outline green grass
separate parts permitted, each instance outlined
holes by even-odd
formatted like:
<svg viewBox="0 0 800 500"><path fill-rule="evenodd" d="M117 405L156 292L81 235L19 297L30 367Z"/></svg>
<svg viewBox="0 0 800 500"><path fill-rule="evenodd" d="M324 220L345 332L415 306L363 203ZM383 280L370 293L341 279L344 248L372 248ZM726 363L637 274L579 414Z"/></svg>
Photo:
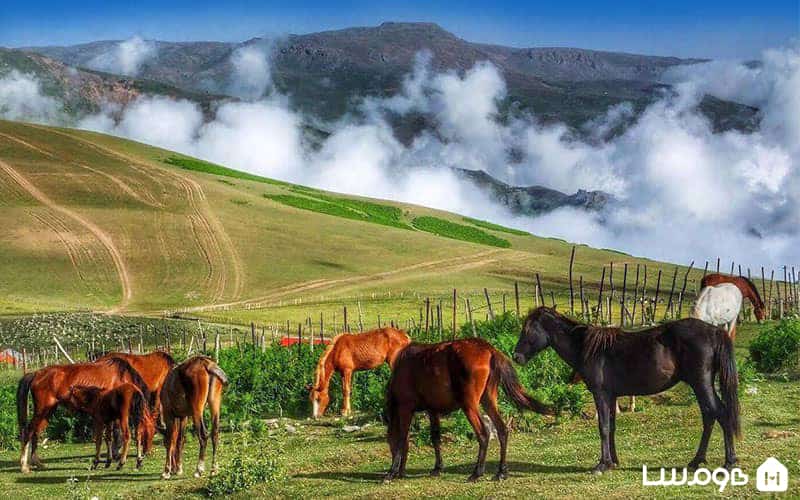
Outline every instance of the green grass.
<svg viewBox="0 0 800 500"><path fill-rule="evenodd" d="M444 473L438 479L427 476L433 464L433 451L429 445L412 434L407 477L383 486L380 481L390 462L384 426L377 421L354 433L342 432L344 424L364 424L359 416L349 422L331 416L319 421L282 419L269 436L227 431L221 434L220 466L228 468L246 441L251 450L263 450L278 457L284 478L239 493L232 498L316 498L320 497L393 498L432 496L447 498L580 498L663 498L756 497L755 470L768 456L775 456L789 468L790 488L785 498L800 496L800 463L796 454L800 446L798 407L800 403L800 381L791 377L771 377L746 382L742 396L743 438L736 443L739 465L750 478L749 484L718 493L713 484L706 486L665 488L644 488L641 484L641 467L683 467L693 456L701 432L701 415L686 386L680 385L657 397L638 397L636 413L623 413L617 420L617 444L621 468L597 477L588 473L598 457L599 442L596 420L575 418L548 419L530 432L512 431L509 442L510 479L500 483L489 480L499 459L497 440L490 441L486 477L475 484L465 482L475 461L477 444L445 433L443 441ZM184 459L187 475L166 481L158 479L165 458L160 436L156 441L153 455L147 458L141 471L132 470L130 460L126 469L87 471L94 445L49 442L40 451L47 468L24 476L18 472L18 450L0 451L0 481L5 496L12 498L65 498L77 493L82 499L97 495L101 498L202 498L206 480L191 477L197 458L197 439L189 434ZM708 453L709 468L723 464L722 432L715 426ZM737 356L743 357L757 327L747 323L741 326L737 338ZM18 373L0 373L0 383L15 383ZM445 430L453 424L454 416L443 420ZM284 429L288 423L298 430L291 434ZM428 422L422 417L420 427L425 432ZM621 402L624 411L628 402L624 397Z"/></svg>
<svg viewBox="0 0 800 500"><path fill-rule="evenodd" d="M511 228L485 221L468 217L463 217L463 220L471 224L482 228L491 230L496 231L503 232L520 236L526 236L531 234L528 232Z"/></svg>
<svg viewBox="0 0 800 500"><path fill-rule="evenodd" d="M441 236L449 238L502 248L507 248L511 247L511 243L507 240L495 236L473 227L455 223L444 219L428 216L414 218L412 224L415 228Z"/></svg>
<svg viewBox="0 0 800 500"><path fill-rule="evenodd" d="M308 188L293 187L290 191L302 194L304 196L299 196L284 194L264 194L265 198L293 207L334 216L405 229L410 229L407 223L402 220L402 210L396 207L365 201L327 195L319 191Z"/></svg>
<svg viewBox="0 0 800 500"><path fill-rule="evenodd" d="M282 186L290 186L291 184L276 180L232 169L226 167L202 160L188 157L174 155L163 159L163 163L179 167L186 170L233 178L258 182Z"/></svg>

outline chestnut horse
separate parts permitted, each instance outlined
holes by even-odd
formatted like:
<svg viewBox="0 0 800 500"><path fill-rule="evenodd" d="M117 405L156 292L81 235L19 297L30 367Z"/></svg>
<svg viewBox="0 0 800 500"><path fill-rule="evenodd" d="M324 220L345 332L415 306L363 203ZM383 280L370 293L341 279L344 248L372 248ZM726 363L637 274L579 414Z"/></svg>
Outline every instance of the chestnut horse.
<svg viewBox="0 0 800 500"><path fill-rule="evenodd" d="M734 437L740 434L739 404L737 391L738 379L732 341L723 330L697 319L690 318L674 321L634 333L624 333L615 328L602 328L581 324L547 307L538 307L526 319L513 357L521 365L548 347L552 347L559 356L581 375L593 396L597 408L601 446L600 460L593 472L601 473L618 465L615 443L615 420L614 403L620 395L648 395L662 392L683 381L693 389L702 413L703 431L697 453L688 466L695 469L706 460L707 446L715 421L723 428L725 449L725 467L732 468L737 461L734 448ZM723 399L717 395L714 382L718 375Z"/></svg>
<svg viewBox="0 0 800 500"><path fill-rule="evenodd" d="M749 278L738 276L732 276L715 273L705 275L701 282L701 289L706 287L718 285L724 283L730 283L735 285L741 292L743 297L749 299L754 308L754 314L759 322L766 318L766 308L755 284Z"/></svg>
<svg viewBox="0 0 800 500"><path fill-rule="evenodd" d="M439 475L442 469L440 417L461 408L472 426L479 443L477 462L469 480L474 481L484 474L489 435L489 431L482 421L479 406L483 407L496 429L500 447L500 464L494 479L504 479L507 475L506 457L508 430L496 406L499 385L516 407L552 415L553 411L526 394L509 359L485 341L477 337L433 344L411 344L398 354L387 389L387 438L393 462L384 481L404 476L408 449L409 427L415 411L427 411L430 420L432 444L435 452L435 464L431 474Z"/></svg>
<svg viewBox="0 0 800 500"><path fill-rule="evenodd" d="M149 391L146 384L135 370L124 360L114 358L99 362L49 366L23 376L18 385L16 401L21 447L20 467L23 473L30 473L30 464L43 466L37 454L38 435L47 427L48 421L59 405L64 403L72 386L82 385L106 389L110 389L125 383L133 383L149 400ZM28 423L28 395L29 391L33 398L34 415Z"/></svg>
<svg viewBox="0 0 800 500"><path fill-rule="evenodd" d="M182 456L188 417L193 419L194 428L200 444L199 457L195 477L200 477L205 470L205 454L208 437L208 433L202 414L207 403L210 409L212 422L212 475L217 472L216 454L219 440L219 422L223 386L229 383L226 374L211 358L204 356L196 356L185 361L170 371L162 388L160 396L162 414L166 427L164 434L164 442L166 449L166 461L162 478L167 479L173 474L183 474Z"/></svg>
<svg viewBox="0 0 800 500"><path fill-rule="evenodd" d="M105 354L100 361L112 358L122 359L129 363L140 375L147 385L150 392L151 397L148 403L153 414L158 418L159 408L159 399L161 388L168 373L176 364L174 360L168 353L161 351L155 351L148 354L132 354L121 352L113 352Z"/></svg>
<svg viewBox="0 0 800 500"><path fill-rule="evenodd" d="M351 411L350 401L352 382L352 375L354 371L375 369L385 362L391 367L399 351L412 341L405 332L392 328L381 328L358 334L342 334L334 338L320 358L317 366L314 385L310 389L310 399L313 409L312 414L315 419L323 416L329 403L329 385L334 372L340 373L342 380L343 402L342 415L349 415Z"/></svg>
<svg viewBox="0 0 800 500"><path fill-rule="evenodd" d="M134 385L126 383L111 389L104 389L88 386L72 386L64 403L75 409L89 414L93 419L93 429L96 452L91 468L95 470L100 462L100 450L104 435L107 449L106 463L104 467L109 467L112 460L112 433L115 426L120 429L122 444L117 471L126 463L130 440L130 427L134 426L137 451L136 469L141 468L143 457L151 449L155 430L155 419L148 409L148 403L140 390Z"/></svg>

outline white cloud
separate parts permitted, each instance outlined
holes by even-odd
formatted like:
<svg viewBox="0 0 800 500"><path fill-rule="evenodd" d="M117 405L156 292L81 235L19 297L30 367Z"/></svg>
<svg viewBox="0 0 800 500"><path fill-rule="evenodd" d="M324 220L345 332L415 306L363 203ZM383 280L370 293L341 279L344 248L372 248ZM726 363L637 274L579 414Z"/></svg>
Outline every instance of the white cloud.
<svg viewBox="0 0 800 500"><path fill-rule="evenodd" d="M40 83L35 76L21 73L15 69L0 78L0 117L5 119L47 123L59 123L63 118L61 103L55 98L44 95Z"/></svg>
<svg viewBox="0 0 800 500"><path fill-rule="evenodd" d="M248 100L255 100L263 97L272 84L269 60L271 49L270 44L260 43L241 47L235 50L231 56L231 63L233 70L229 92L233 95Z"/></svg>
<svg viewBox="0 0 800 500"><path fill-rule="evenodd" d="M151 41L147 41L138 36L134 36L117 44L105 52L98 55L87 63L88 67L94 69L111 73L129 76L137 76L142 65L157 54L157 48L155 43Z"/></svg>

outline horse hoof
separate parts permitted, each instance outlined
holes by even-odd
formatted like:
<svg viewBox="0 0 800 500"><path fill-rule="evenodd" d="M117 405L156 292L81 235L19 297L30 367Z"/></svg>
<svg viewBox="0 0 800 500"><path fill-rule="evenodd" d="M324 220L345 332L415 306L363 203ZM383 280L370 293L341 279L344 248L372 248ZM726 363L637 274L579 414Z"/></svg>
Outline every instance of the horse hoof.
<svg viewBox="0 0 800 500"><path fill-rule="evenodd" d="M729 471L736 467L736 461L730 462L728 462L726 461L723 467Z"/></svg>
<svg viewBox="0 0 800 500"><path fill-rule="evenodd" d="M117 472L118 471L122 469L124 465L123 463L119 463L116 468Z"/></svg>
<svg viewBox="0 0 800 500"><path fill-rule="evenodd" d="M385 475L382 481L383 484L390 484L394 478L394 475L390 473Z"/></svg>
<svg viewBox="0 0 800 500"><path fill-rule="evenodd" d="M706 463L705 460L693 460L688 464L687 469L691 471L697 470L701 465L702 464Z"/></svg>
<svg viewBox="0 0 800 500"><path fill-rule="evenodd" d="M24 474L30 474L31 472L31 471L30 467L22 467L21 469L21 473Z"/></svg>
<svg viewBox="0 0 800 500"><path fill-rule="evenodd" d="M498 472L493 476L493 480L497 481L501 481L507 479L507 473L503 472Z"/></svg>
<svg viewBox="0 0 800 500"><path fill-rule="evenodd" d="M596 475L602 475L602 474L610 469L609 465L604 463L600 463L592 469L591 474Z"/></svg>
<svg viewBox="0 0 800 500"><path fill-rule="evenodd" d="M195 478L199 478L202 477L202 472L200 471L195 471L193 475Z"/></svg>
<svg viewBox="0 0 800 500"><path fill-rule="evenodd" d="M441 474L441 469L437 468L436 468L432 470L431 471L429 475L432 477L439 477Z"/></svg>
<svg viewBox="0 0 800 500"><path fill-rule="evenodd" d="M166 480L170 479L171 475L169 472L164 472L161 474L161 478L164 480Z"/></svg>
<svg viewBox="0 0 800 500"><path fill-rule="evenodd" d="M482 476L474 473L468 477L467 482L473 483L478 481L478 479Z"/></svg>

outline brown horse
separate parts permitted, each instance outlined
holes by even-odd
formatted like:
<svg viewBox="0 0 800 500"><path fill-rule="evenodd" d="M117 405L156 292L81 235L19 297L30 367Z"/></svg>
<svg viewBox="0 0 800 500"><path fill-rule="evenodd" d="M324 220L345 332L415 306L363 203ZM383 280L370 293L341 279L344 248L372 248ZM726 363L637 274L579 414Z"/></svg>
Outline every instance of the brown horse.
<svg viewBox="0 0 800 500"><path fill-rule="evenodd" d="M41 461L37 455L38 435L46 428L48 421L59 405L64 403L68 396L71 387L81 385L95 387L102 389L110 389L125 383L133 383L149 400L149 391L146 384L135 370L124 360L113 358L100 362L50 366L25 375L18 384L17 397L17 412L21 446L20 468L23 473L30 473L30 464L41 466ZM32 393L34 412L32 419L28 422L28 392Z"/></svg>
<svg viewBox="0 0 800 500"><path fill-rule="evenodd" d="M765 305L761 297L755 284L748 278L737 276L732 276L715 273L705 275L701 281L701 289L706 287L718 285L724 283L734 284L741 292L743 297L749 299L754 308L754 314L759 322L765 319L766 315L766 310Z"/></svg>
<svg viewBox="0 0 800 500"><path fill-rule="evenodd" d="M597 409L601 442L600 461L594 469L594 473L601 473L619 465L615 444L615 420L614 403L620 395L649 395L665 391L682 381L693 389L702 414L703 430L698 450L688 467L695 468L705 461L708 442L716 421L723 428L725 449L725 466L730 469L737 461L734 446L734 436L740 435L740 412L737 389L738 379L732 341L723 330L702 321L690 318L670 322L628 335L615 328L600 328L582 324L546 307L539 307L527 316L515 350L514 359L522 365L547 347L552 347L561 358L581 375L592 395ZM722 399L716 394L715 378L719 378Z"/></svg>
<svg viewBox="0 0 800 500"><path fill-rule="evenodd" d="M314 385L310 389L310 399L312 406L314 419L323 416L329 403L329 385L334 372L339 372L342 378L343 404L342 414L349 415L351 411L350 401L352 381L352 375L354 371L375 369L385 362L392 366L399 351L412 341L405 332L392 328L382 328L354 335L342 334L334 338L320 358L317 366Z"/></svg>
<svg viewBox="0 0 800 500"><path fill-rule="evenodd" d="M162 478L167 479L173 474L183 474L182 455L188 417L192 418L200 445L199 459L194 477L199 477L205 472L205 454L208 437L208 432L203 419L203 412L207 403L210 409L212 421L212 475L217 472L216 452L218 447L220 410L223 386L229 383L226 374L211 358L204 356L196 356L185 361L170 371L163 386L160 397L163 418L166 425L164 436L164 442L166 449L166 461Z"/></svg>
<svg viewBox="0 0 800 500"><path fill-rule="evenodd" d="M168 353L161 351L155 351L151 353L139 355L120 352L113 352L105 354L99 361L114 358L122 359L129 363L140 375L147 385L151 396L149 403L151 412L157 417L159 413L159 399L161 388L169 372L176 364L174 360Z"/></svg>
<svg viewBox="0 0 800 500"><path fill-rule="evenodd" d="M435 453L435 465L431 475L439 475L442 469L440 417L462 408L480 444L477 462L469 481L476 481L484 472L489 433L480 416L480 405L488 415L496 429L500 447L500 463L495 479L504 479L507 475L506 457L508 430L498 410L497 399L499 385L516 407L544 414L554 414L551 410L525 393L517 378L516 373L509 359L485 341L475 338L470 338L435 344L411 344L398 354L387 390L388 441L393 463L384 481L404 476L408 449L409 426L415 411L427 411L430 420L431 438Z"/></svg>
<svg viewBox="0 0 800 500"><path fill-rule="evenodd" d="M155 420L148 408L148 403L140 390L134 385L126 383L111 389L103 389L87 386L72 386L64 403L75 409L89 414L93 419L93 429L96 452L91 468L95 470L100 462L100 451L104 434L107 448L106 467L110 466L112 458L111 437L113 427L120 429L122 444L117 471L126 463L130 440L129 427L134 426L137 450L137 469L141 468L143 457L151 449L155 430Z"/></svg>

